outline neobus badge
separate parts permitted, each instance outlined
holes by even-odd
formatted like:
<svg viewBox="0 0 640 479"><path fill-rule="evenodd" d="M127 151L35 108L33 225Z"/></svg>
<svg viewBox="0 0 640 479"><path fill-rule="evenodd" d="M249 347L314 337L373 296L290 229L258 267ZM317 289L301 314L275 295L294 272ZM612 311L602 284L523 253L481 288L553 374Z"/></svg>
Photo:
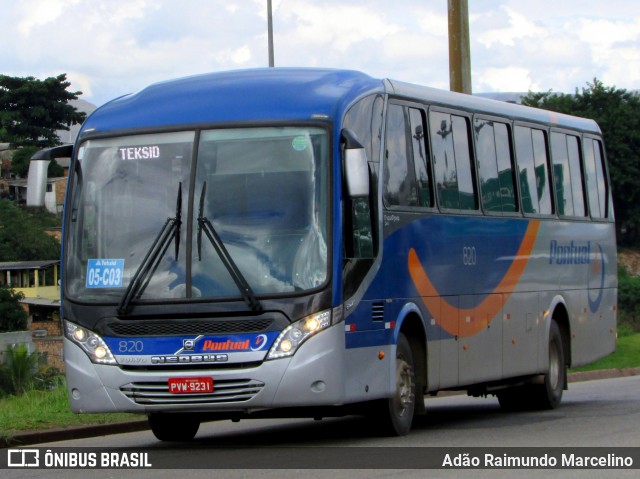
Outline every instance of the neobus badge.
<svg viewBox="0 0 640 479"><path fill-rule="evenodd" d="M160 158L160 146L142 146L140 147L129 147L119 148L120 155L122 160L130 160L151 159Z"/></svg>

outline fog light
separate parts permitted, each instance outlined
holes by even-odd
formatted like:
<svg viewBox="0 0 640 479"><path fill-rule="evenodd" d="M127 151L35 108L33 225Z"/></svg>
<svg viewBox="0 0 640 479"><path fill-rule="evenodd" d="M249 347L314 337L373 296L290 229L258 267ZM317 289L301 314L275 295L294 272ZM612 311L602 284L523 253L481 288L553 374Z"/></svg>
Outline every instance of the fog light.
<svg viewBox="0 0 640 479"><path fill-rule="evenodd" d="M85 331L86 330L78 328L73 332L73 336L76 340L81 342L85 340L86 336Z"/></svg>
<svg viewBox="0 0 640 479"><path fill-rule="evenodd" d="M287 340L285 340L281 342L280 346L280 350L285 353L289 352L292 348L292 345L291 341Z"/></svg>
<svg viewBox="0 0 640 479"><path fill-rule="evenodd" d="M320 325L319 321L315 318L311 318L307 320L305 325L306 329L310 332L314 332L318 330L320 326Z"/></svg>
<svg viewBox="0 0 640 479"><path fill-rule="evenodd" d="M315 334L331 326L331 311L327 310L302 319L290 325L281 332L268 353L267 359L277 359L292 356L306 340Z"/></svg>

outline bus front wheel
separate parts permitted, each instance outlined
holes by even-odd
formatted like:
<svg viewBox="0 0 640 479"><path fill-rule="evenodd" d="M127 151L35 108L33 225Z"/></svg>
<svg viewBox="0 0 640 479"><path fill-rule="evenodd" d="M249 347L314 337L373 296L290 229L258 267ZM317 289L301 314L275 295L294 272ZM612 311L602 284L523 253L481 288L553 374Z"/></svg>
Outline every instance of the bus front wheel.
<svg viewBox="0 0 640 479"><path fill-rule="evenodd" d="M388 436L402 436L408 434L411 428L415 410L416 387L414 361L412 351L408 340L404 334L400 332L397 343L395 379L395 392L389 399L377 401L375 411L375 418L382 434Z"/></svg>
<svg viewBox="0 0 640 479"><path fill-rule="evenodd" d="M179 442L190 441L195 437L200 425L200 420L196 415L190 414L152 413L148 417L148 423L153 433L158 440L165 441L174 441Z"/></svg>

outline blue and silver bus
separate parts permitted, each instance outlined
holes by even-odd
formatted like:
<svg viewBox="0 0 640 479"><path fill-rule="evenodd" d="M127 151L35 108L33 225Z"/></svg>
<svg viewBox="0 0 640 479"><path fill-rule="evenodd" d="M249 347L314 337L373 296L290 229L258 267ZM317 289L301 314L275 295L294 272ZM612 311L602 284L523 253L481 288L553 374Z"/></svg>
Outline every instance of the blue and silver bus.
<svg viewBox="0 0 640 479"><path fill-rule="evenodd" d="M474 396L495 395L504 409L556 408L567 385L567 368L594 361L615 349L617 285L614 218L602 135L597 125L590 120L368 76L359 72L322 69L260 69L200 75L156 84L98 108L84 123L73 149L64 225L63 289L64 353L70 405L74 412L129 412L147 415L154 435L161 440L192 440L202 421L270 417L325 417L352 414L369 414L383 433L407 435L415 415L425 414L425 397L444 390L463 390ZM47 154L52 157L72 153L64 146Z"/></svg>

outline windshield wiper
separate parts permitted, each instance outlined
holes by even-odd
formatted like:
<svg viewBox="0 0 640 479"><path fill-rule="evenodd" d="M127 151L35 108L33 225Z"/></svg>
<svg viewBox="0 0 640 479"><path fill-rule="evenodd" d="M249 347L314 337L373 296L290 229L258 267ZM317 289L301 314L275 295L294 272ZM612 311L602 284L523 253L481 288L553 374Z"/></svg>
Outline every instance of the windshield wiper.
<svg viewBox="0 0 640 479"><path fill-rule="evenodd" d="M124 294L120 302L117 310L119 315L126 315L130 307L131 301L141 295L148 285L150 280L171 243L172 238L175 242L175 258L177 261L179 249L182 201L182 190L181 183L179 183L178 193L176 203L176 214L174 218L167 218L163 226L150 247L140 265L137 269Z"/></svg>
<svg viewBox="0 0 640 479"><path fill-rule="evenodd" d="M216 251L219 257L238 288L244 300L252 310L257 312L262 311L262 306L244 276L239 269L220 238L212 224L203 214L206 188L206 181L202 188L200 198L198 221L198 231L197 238L198 258L200 262L202 259L202 232L204 232Z"/></svg>

